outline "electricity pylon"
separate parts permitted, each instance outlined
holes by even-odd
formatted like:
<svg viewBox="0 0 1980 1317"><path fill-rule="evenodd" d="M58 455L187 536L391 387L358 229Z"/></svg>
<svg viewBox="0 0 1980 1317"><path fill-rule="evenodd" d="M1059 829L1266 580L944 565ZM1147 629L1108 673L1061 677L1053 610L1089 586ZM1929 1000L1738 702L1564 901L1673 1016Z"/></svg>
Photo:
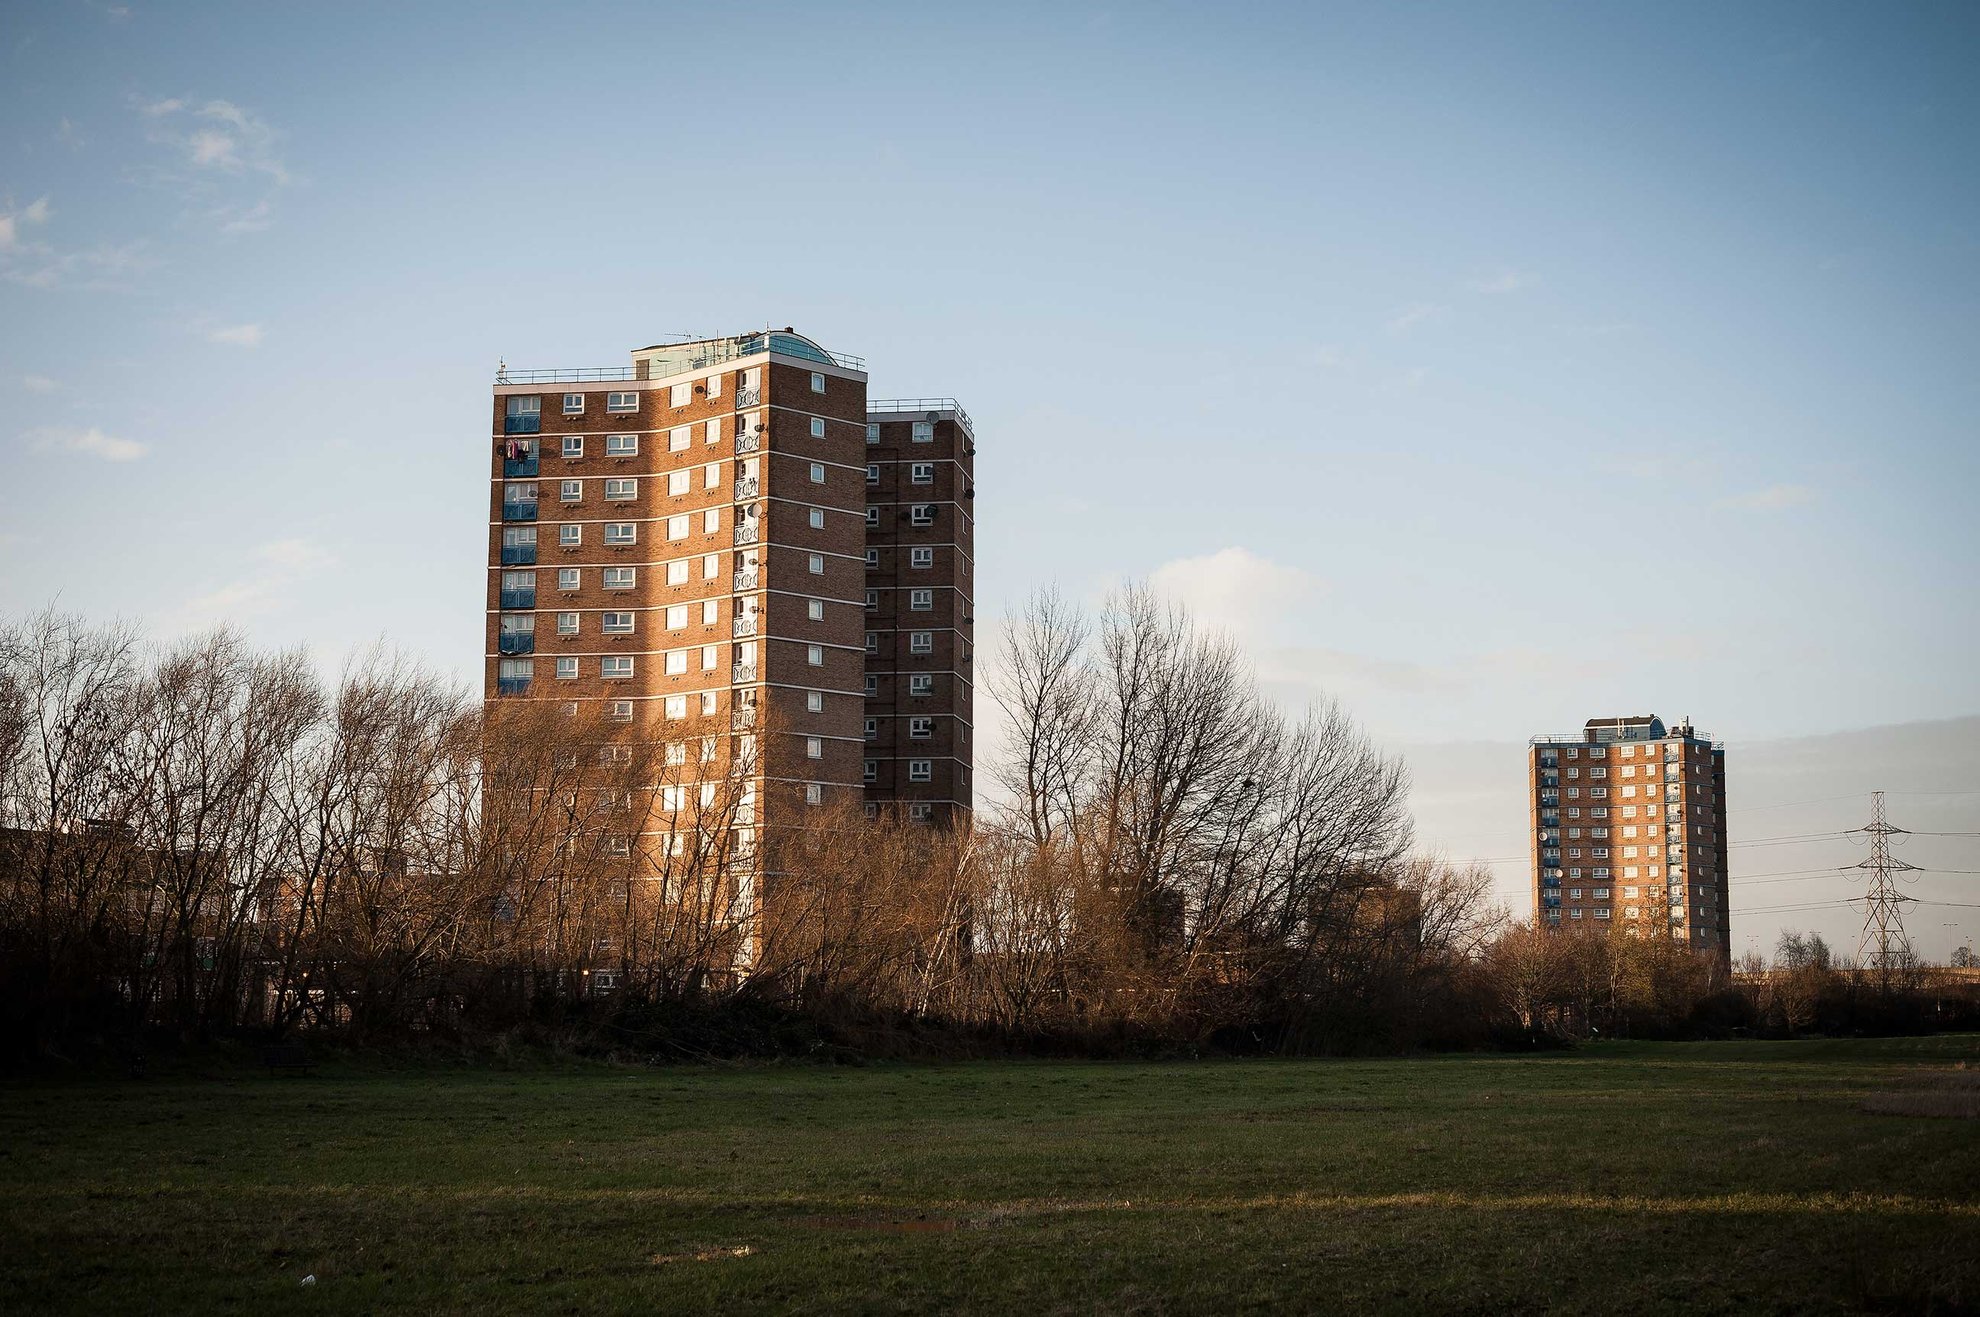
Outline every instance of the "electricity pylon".
<svg viewBox="0 0 1980 1317"><path fill-rule="evenodd" d="M1913 899L1896 891L1895 875L1919 868L1889 855L1889 838L1893 835L1909 835L1908 831L1886 823L1883 792L1873 792L1873 819L1863 831L1870 837L1870 854L1855 866L1869 873L1871 886L1866 897L1866 918L1855 955L1859 967L1876 969L1886 982L1892 971L1910 966L1913 954L1902 922L1901 905Z"/></svg>

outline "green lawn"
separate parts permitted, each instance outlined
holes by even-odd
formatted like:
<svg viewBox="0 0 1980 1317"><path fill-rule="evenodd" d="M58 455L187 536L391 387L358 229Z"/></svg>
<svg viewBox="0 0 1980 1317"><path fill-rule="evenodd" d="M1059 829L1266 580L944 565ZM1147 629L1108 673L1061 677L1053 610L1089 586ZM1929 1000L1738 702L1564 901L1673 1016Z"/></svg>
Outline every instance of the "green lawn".
<svg viewBox="0 0 1980 1317"><path fill-rule="evenodd" d="M1959 1062L1980 1066L1980 1038L1856 1042L1608 1044L1561 1056L1171 1064L997 1063L859 1068L416 1070L336 1062L311 1075L0 1086L0 1311L741 1310L1226 1311L1258 1308L1621 1311L1953 1311L1980 1305L1980 1121L1864 1114L1863 1097L1918 1085Z"/></svg>

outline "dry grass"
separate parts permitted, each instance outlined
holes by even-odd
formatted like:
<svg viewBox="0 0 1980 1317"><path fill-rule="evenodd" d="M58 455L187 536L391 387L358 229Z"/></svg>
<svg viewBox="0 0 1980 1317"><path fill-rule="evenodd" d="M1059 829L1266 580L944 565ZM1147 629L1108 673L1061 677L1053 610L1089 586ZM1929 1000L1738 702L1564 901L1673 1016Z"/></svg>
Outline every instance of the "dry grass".
<svg viewBox="0 0 1980 1317"><path fill-rule="evenodd" d="M1908 1077L1904 1086L1898 1090L1871 1094L1861 1104L1863 1110L1874 1114L1957 1119L1980 1119L1980 1070L1970 1069L1963 1063L1947 1070L1927 1071Z"/></svg>

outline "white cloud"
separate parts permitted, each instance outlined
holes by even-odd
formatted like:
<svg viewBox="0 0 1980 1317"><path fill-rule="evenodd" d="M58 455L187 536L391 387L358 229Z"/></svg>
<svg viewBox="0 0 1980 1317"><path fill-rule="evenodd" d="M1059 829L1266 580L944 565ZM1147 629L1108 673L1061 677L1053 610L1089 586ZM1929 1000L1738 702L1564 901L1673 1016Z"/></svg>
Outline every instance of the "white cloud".
<svg viewBox="0 0 1980 1317"><path fill-rule="evenodd" d="M29 374L22 377L22 388L27 392L39 394L47 394L55 392L60 388L59 383L51 377L38 374Z"/></svg>
<svg viewBox="0 0 1980 1317"><path fill-rule="evenodd" d="M1493 295L1512 293L1529 286L1532 282L1532 277L1520 271L1506 268L1491 274L1474 278L1467 285L1471 291L1482 294Z"/></svg>
<svg viewBox="0 0 1980 1317"><path fill-rule="evenodd" d="M1450 311L1447 306L1431 303L1414 303L1399 308L1390 314L1384 324L1389 333L1400 334L1407 333L1420 325L1438 322L1448 318Z"/></svg>
<svg viewBox="0 0 1980 1317"><path fill-rule="evenodd" d="M298 584L336 566L336 556L321 546L302 538L284 538L259 545L248 554L248 567L240 576L190 598L164 620L167 632L195 631L223 623L233 623L276 610L293 599Z"/></svg>
<svg viewBox="0 0 1980 1317"><path fill-rule="evenodd" d="M1285 614L1325 590L1325 583L1305 570L1271 561L1235 545L1204 556L1174 560L1157 568L1148 579L1153 590L1185 608L1199 623L1226 632L1242 642L1254 642L1282 627Z"/></svg>
<svg viewBox="0 0 1980 1317"><path fill-rule="evenodd" d="M261 345L264 335L262 325L250 323L236 326L216 328L208 332L207 339L214 343L253 349Z"/></svg>
<svg viewBox="0 0 1980 1317"><path fill-rule="evenodd" d="M272 204L265 198L249 206L228 205L219 207L210 212L210 217L218 223L219 230L224 234L235 234L261 231L269 227L272 211Z"/></svg>
<svg viewBox="0 0 1980 1317"><path fill-rule="evenodd" d="M261 116L230 101L215 99L202 102L178 96L137 106L150 140L171 152L175 163L151 171L154 180L180 191L195 207L194 214L203 216L228 235L266 229L273 208L269 193L295 181L280 152L281 132Z"/></svg>
<svg viewBox="0 0 1980 1317"><path fill-rule="evenodd" d="M51 212L48 198L44 196L22 208L0 211L0 250L12 250L21 248L24 228L46 224Z"/></svg>
<svg viewBox="0 0 1980 1317"><path fill-rule="evenodd" d="M1797 484L1777 484L1756 491L1719 500L1716 506L1724 509L1752 511L1776 511L1810 504L1818 498L1818 492L1809 486Z"/></svg>
<svg viewBox="0 0 1980 1317"><path fill-rule="evenodd" d="M96 428L80 429L57 427L42 427L28 433L27 438L31 445L40 451L65 451L94 457L111 462L129 462L143 458L149 446L137 441L111 436Z"/></svg>

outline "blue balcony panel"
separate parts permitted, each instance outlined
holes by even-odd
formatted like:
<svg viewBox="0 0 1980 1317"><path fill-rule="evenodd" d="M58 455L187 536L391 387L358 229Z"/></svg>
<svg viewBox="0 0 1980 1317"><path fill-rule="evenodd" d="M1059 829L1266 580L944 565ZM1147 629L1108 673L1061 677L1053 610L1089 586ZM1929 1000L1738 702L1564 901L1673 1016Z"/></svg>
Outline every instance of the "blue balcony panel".
<svg viewBox="0 0 1980 1317"><path fill-rule="evenodd" d="M541 428L541 416L538 414L512 415L505 417L505 434L530 434L539 433Z"/></svg>
<svg viewBox="0 0 1980 1317"><path fill-rule="evenodd" d="M527 459L504 459L503 472L505 478L536 477L539 473L539 460L534 458Z"/></svg>
<svg viewBox="0 0 1980 1317"><path fill-rule="evenodd" d="M530 678L497 678L497 691L499 695L519 695L527 693L530 683Z"/></svg>
<svg viewBox="0 0 1980 1317"><path fill-rule="evenodd" d="M522 546L503 546L501 553L501 561L503 565L534 565L536 561L536 545L524 545Z"/></svg>
<svg viewBox="0 0 1980 1317"><path fill-rule="evenodd" d="M507 501L502 506L502 520L507 521L532 521L538 517L538 503L532 502Z"/></svg>
<svg viewBox="0 0 1980 1317"><path fill-rule="evenodd" d="M504 610L526 610L535 608L535 590L499 590L499 607Z"/></svg>

